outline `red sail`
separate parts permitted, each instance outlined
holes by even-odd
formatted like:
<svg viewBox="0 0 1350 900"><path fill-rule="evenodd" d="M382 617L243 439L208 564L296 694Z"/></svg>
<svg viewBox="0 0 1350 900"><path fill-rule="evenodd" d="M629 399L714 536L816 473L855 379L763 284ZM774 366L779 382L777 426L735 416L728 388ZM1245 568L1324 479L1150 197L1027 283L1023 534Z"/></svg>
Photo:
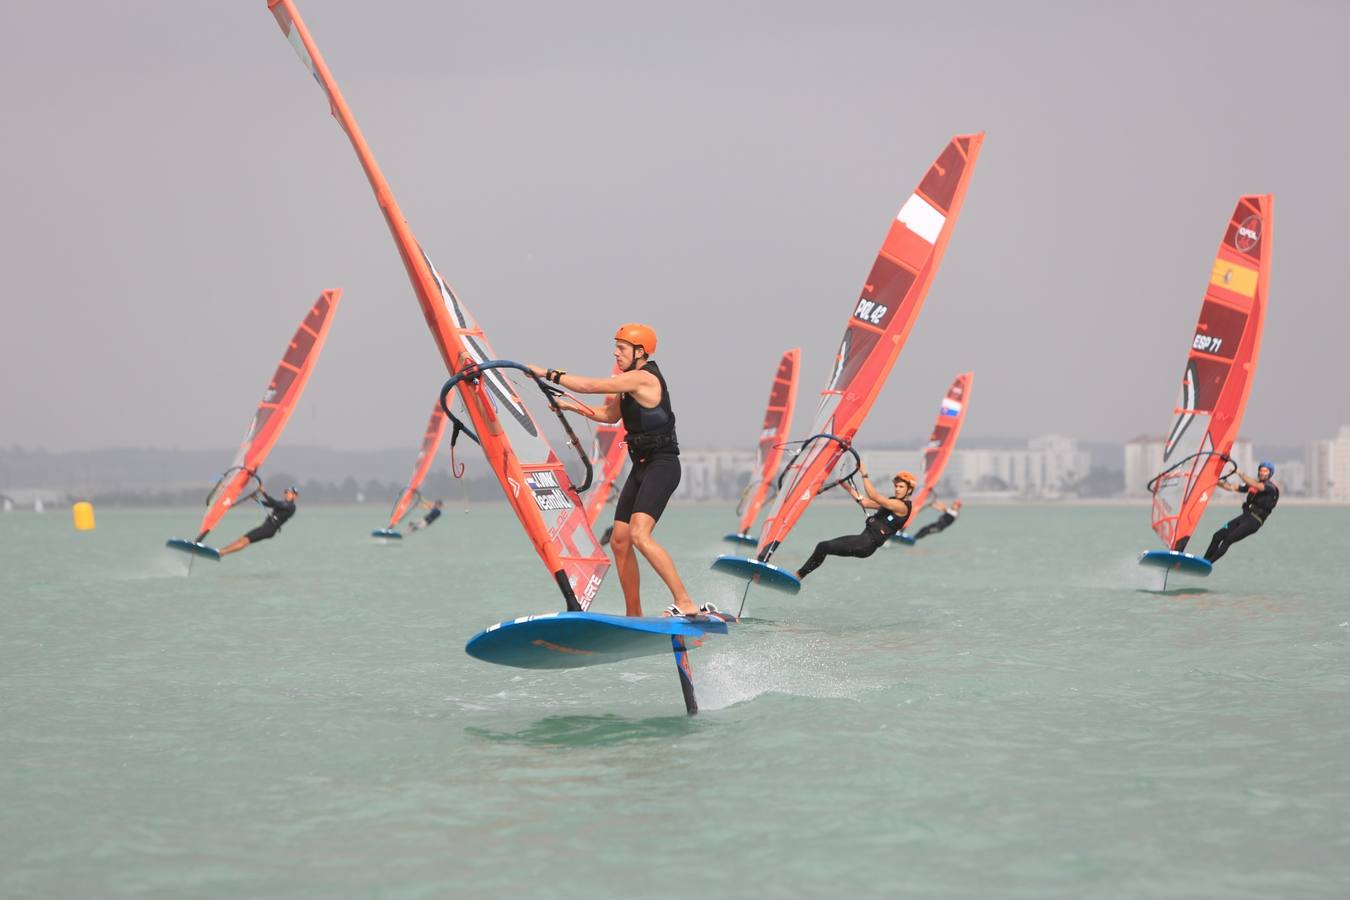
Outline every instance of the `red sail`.
<svg viewBox="0 0 1350 900"><path fill-rule="evenodd" d="M1256 367L1267 300L1273 223L1272 195L1241 196L1227 224L1213 264L1196 328L1191 340L1172 427L1164 446L1163 471L1153 482L1152 527L1169 549L1182 551L1197 526L1225 465L1224 460L1236 439Z"/></svg>
<svg viewBox="0 0 1350 900"><path fill-rule="evenodd" d="M954 137L928 170L915 192L906 200L890 228L859 297L850 304L851 313L810 434L832 436L808 442L790 469L788 485L780 494L762 532L758 549L759 560L767 561L778 548L837 465L870 410L910 332L937 271L960 210L984 137L982 133Z"/></svg>
<svg viewBox="0 0 1350 900"><path fill-rule="evenodd" d="M201 524L199 542L232 507L247 484L256 474L280 436L305 387L326 340L331 321L341 295L341 289L330 289L321 294L297 329L274 373L226 478L213 492Z"/></svg>
<svg viewBox="0 0 1350 900"><path fill-rule="evenodd" d="M910 503L915 512L921 510L941 478L956 444L968 407L974 372L966 372L957 376L949 388L941 404L938 416L924 451L925 467L922 486Z"/></svg>
<svg viewBox="0 0 1350 900"><path fill-rule="evenodd" d="M785 447L790 435L791 421L795 405L800 364L800 348L794 348L784 353L774 377L762 425L758 446L759 473L757 479L742 512L737 531L741 536L748 536L777 478Z"/></svg>
<svg viewBox="0 0 1350 900"><path fill-rule="evenodd" d="M569 608L587 608L611 563L592 533L581 500L557 456L506 376L499 370L487 370L477 379L466 379L457 386L487 460L528 537L563 594ZM429 328L449 372L455 374L495 357L480 327L418 244L336 83L292 0L268 0L268 6L292 47L324 91L332 112L349 138L391 232Z"/></svg>
<svg viewBox="0 0 1350 900"><path fill-rule="evenodd" d="M412 477L400 495L392 511L387 528L393 530L413 505L418 495L418 491L433 463L442 438L447 420L438 398L427 425Z"/></svg>

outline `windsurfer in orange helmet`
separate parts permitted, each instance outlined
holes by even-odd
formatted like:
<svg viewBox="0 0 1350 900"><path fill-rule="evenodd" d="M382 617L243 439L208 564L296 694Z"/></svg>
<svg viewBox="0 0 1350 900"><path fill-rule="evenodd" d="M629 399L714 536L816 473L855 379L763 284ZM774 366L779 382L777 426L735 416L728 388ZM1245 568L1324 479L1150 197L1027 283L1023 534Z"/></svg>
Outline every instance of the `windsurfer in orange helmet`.
<svg viewBox="0 0 1350 900"><path fill-rule="evenodd" d="M913 536L916 541L932 534L938 533L944 530L955 522L959 516L962 503L959 499L949 504L936 500L931 504L933 508L939 510L941 514L938 519L918 530Z"/></svg>
<svg viewBox="0 0 1350 900"><path fill-rule="evenodd" d="M623 420L627 433L625 439L633 466L617 498L611 544L628 615L641 617L640 576L635 550L641 553L671 591L674 603L666 609L669 614L694 615L704 611L691 598L668 552L653 538L653 530L682 477L674 415L666 382L653 358L658 341L654 330L646 324L630 323L620 326L614 335L614 359L621 373L608 378L592 378L531 365L534 373L574 393L604 395L606 399L596 410L588 410L562 396L559 406L608 425Z"/></svg>
<svg viewBox="0 0 1350 900"><path fill-rule="evenodd" d="M859 473L866 497L849 483L843 485L859 505L868 510L876 510L866 521L863 531L855 535L847 535L818 543L811 555L796 574L799 579L803 579L822 564L828 555L862 558L870 557L893 535L903 529L911 514L911 507L908 499L914 491L917 480L915 475L907 471L898 472L893 479L894 496L887 497L876 490L869 480L865 466L859 466Z"/></svg>

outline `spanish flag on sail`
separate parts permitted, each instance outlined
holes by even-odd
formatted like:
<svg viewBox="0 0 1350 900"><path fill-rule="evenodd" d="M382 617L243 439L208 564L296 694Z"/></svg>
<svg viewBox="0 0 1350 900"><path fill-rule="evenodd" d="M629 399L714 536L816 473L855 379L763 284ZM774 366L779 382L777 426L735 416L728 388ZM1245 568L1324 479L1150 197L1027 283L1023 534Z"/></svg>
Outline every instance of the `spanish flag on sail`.
<svg viewBox="0 0 1350 900"><path fill-rule="evenodd" d="M1212 271L1211 280L1211 285L1217 286L1249 298L1254 298L1258 282L1258 274L1256 270L1229 261L1220 256L1215 259Z"/></svg>

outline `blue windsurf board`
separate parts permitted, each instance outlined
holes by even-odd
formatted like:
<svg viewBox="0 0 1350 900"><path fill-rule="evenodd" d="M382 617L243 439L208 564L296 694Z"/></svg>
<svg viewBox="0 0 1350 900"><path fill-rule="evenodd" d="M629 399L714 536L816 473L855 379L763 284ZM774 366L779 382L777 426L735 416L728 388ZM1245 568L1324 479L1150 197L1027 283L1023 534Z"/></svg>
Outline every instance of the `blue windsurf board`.
<svg viewBox="0 0 1350 900"><path fill-rule="evenodd" d="M786 593L795 594L801 590L801 582L794 573L766 562L727 554L718 556L711 566L713 570L747 579L754 583Z"/></svg>
<svg viewBox="0 0 1350 900"><path fill-rule="evenodd" d="M1187 553L1169 550L1151 550L1141 554L1138 561L1140 565L1164 569L1201 577L1208 576L1212 571L1212 564L1202 557Z"/></svg>
<svg viewBox="0 0 1350 900"><path fill-rule="evenodd" d="M692 639L695 644L709 634L726 634L728 623L737 621L733 615L718 613L695 616L631 617L585 612L559 612L517 618L491 626L469 640L465 649L470 656L491 663L522 668L547 669L586 667L646 656L671 654L673 637Z"/></svg>
<svg viewBox="0 0 1350 900"><path fill-rule="evenodd" d="M896 543L900 543L908 546L912 546L916 544L916 539L912 536L905 532L900 532L891 536L890 540Z"/></svg>
<svg viewBox="0 0 1350 900"><path fill-rule="evenodd" d="M167 547L195 556L220 561L222 556L217 549L200 542L176 538L166 541Z"/></svg>
<svg viewBox="0 0 1350 900"><path fill-rule="evenodd" d="M724 536L723 540L733 543L752 546L758 545L758 539L749 535L737 533L729 533Z"/></svg>
<svg viewBox="0 0 1350 900"><path fill-rule="evenodd" d="M404 537L401 533L393 529L384 528L378 529L371 532L372 537L391 540L400 540Z"/></svg>

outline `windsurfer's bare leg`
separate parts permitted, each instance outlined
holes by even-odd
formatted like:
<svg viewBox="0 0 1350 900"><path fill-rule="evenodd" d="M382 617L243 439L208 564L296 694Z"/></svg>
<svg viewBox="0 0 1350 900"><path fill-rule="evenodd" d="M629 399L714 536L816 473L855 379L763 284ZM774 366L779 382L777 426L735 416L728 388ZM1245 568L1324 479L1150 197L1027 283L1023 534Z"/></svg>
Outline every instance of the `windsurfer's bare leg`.
<svg viewBox="0 0 1350 900"><path fill-rule="evenodd" d="M640 595L640 574L630 535L629 523L624 522L614 522L610 543L613 553L622 591L624 595L627 616L643 616Z"/></svg>
<svg viewBox="0 0 1350 900"><path fill-rule="evenodd" d="M696 614L700 611L685 588L672 559L662 546L653 539L652 532L656 521L650 514L635 512L631 517L626 538L644 556L672 593L675 606L682 612L689 614Z"/></svg>
<svg viewBox="0 0 1350 900"><path fill-rule="evenodd" d="M250 540L246 535L237 539L233 542L220 550L219 552L222 557L233 553L243 549L250 544Z"/></svg>

